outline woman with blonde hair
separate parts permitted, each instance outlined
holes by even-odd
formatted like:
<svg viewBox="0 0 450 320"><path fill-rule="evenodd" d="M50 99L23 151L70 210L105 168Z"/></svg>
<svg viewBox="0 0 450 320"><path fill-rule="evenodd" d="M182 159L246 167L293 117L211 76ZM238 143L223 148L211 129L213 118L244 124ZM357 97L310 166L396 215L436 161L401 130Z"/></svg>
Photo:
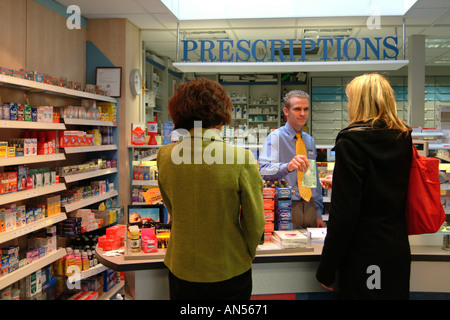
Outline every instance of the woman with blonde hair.
<svg viewBox="0 0 450 320"><path fill-rule="evenodd" d="M410 264L411 260L405 214L405 202L407 194L412 153L412 141L409 127L397 116L394 92L386 78L378 74L367 74L355 78L348 85L346 89L348 100L349 125L338 133L335 144L336 160L333 173L331 207L326 237L316 277L324 287L333 290L335 279L340 299L409 299Z"/></svg>

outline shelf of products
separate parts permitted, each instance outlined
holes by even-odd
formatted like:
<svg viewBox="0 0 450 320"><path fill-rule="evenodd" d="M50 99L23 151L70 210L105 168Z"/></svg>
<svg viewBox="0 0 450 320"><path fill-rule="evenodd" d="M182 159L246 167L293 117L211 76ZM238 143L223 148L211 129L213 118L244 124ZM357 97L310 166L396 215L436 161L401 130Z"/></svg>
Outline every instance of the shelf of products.
<svg viewBox="0 0 450 320"><path fill-rule="evenodd" d="M59 183L57 184L51 185L32 189L20 191L13 192L5 194L0 195L0 205L8 204L9 203L16 202L46 195L54 193L61 191L66 190L66 187L64 183Z"/></svg>
<svg viewBox="0 0 450 320"><path fill-rule="evenodd" d="M36 90L51 94L60 95L68 97L80 98L110 102L116 103L115 98L90 93L67 88L55 85L24 79L18 78L11 76L0 74L0 84L4 86L12 86L16 88L20 88L24 90Z"/></svg>
<svg viewBox="0 0 450 320"><path fill-rule="evenodd" d="M17 238L18 237L31 233L38 230L43 229L66 219L67 217L65 213L60 213L53 216L50 216L34 222L32 222L20 227L16 227L16 228L9 231L5 231L0 233L0 244Z"/></svg>
<svg viewBox="0 0 450 320"><path fill-rule="evenodd" d="M143 194L152 188L158 188L158 183L157 179L158 175L156 164L156 157L158 150L162 145L129 145L129 154L131 166L130 169L130 176L132 177L131 186L132 205L147 205Z"/></svg>
<svg viewBox="0 0 450 320"><path fill-rule="evenodd" d="M65 130L66 128L64 124L65 123L48 123L40 122L22 121L4 120L0 120L0 123L1 127L5 128L14 129L24 129L45 130Z"/></svg>
<svg viewBox="0 0 450 320"><path fill-rule="evenodd" d="M0 243L8 243L2 248L2 271L0 275L0 289L13 285L28 286L30 281L35 281L42 273L51 271L51 264L67 254L64 248L56 248L56 226L72 218L73 213L95 203L105 201L118 196L118 190L109 190L110 186L118 185L116 161L118 147L116 143L117 139L116 98L76 90L1 74L0 79L0 92L3 98L9 99L9 92L25 91L24 102L0 104L0 132L6 143L0 145L0 166L1 172L20 167L26 168L28 175L33 171L32 188L27 184L26 189L17 188L11 192L0 194L0 201L2 224L0 231ZM95 190L95 177L112 176L104 181L108 186L107 192L75 203L62 205L61 197L73 188L68 186L75 182L83 181ZM45 107L32 107L33 96L30 94L38 92L45 95L67 98L73 103L74 98L81 101L81 106ZM63 182L58 181L58 171L51 169L53 184L47 185L47 179L45 183L34 185L35 176L41 169L34 167L55 165L63 172L62 165L66 163L72 170L69 175L60 174ZM96 168L97 170L85 170L88 165L75 165L75 163L98 153L103 154L114 163L114 167L108 163L108 167ZM36 236L44 229L55 234L46 238L54 248L40 243ZM79 138L70 145L64 145L65 135ZM26 258L18 262L18 251L26 251ZM17 253L17 259L6 257L10 251ZM3 228L3 221L8 214L8 228ZM96 270L92 270L82 276L88 277ZM35 257L32 253L39 249L39 254ZM17 177L11 188L18 184ZM28 238L24 241L18 239L24 236ZM28 240L28 246L22 247ZM32 295L37 292L27 292Z"/></svg>
<svg viewBox="0 0 450 320"><path fill-rule="evenodd" d="M117 168L108 168L110 169L105 169L95 170L87 172L74 174L67 175L62 177L65 181L66 183L70 183L74 182L88 179L114 173L118 173Z"/></svg>
<svg viewBox="0 0 450 320"><path fill-rule="evenodd" d="M65 205L64 208L66 212L71 212L81 208L83 208L92 204L94 204L119 195L117 190L113 190L103 194L89 198L73 203Z"/></svg>
<svg viewBox="0 0 450 320"><path fill-rule="evenodd" d="M0 290L18 281L36 271L46 266L63 257L66 253L65 249L61 248L47 254L46 256L39 259L34 262L5 275L0 277Z"/></svg>
<svg viewBox="0 0 450 320"><path fill-rule="evenodd" d="M66 160L65 155L62 153L59 153L55 154L42 155L30 156L19 157L5 158L0 158L0 167L16 165L30 164L41 163L57 161Z"/></svg>
<svg viewBox="0 0 450 320"><path fill-rule="evenodd" d="M87 152L96 152L107 151L116 150L118 149L117 145L112 144L114 145L107 145L91 146L71 147L65 147L64 150L66 154L86 153Z"/></svg>

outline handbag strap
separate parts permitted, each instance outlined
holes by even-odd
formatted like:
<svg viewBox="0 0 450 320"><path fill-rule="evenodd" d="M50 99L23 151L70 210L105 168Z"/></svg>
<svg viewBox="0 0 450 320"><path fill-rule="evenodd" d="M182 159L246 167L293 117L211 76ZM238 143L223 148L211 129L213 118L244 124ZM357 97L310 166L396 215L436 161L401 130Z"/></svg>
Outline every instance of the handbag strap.
<svg viewBox="0 0 450 320"><path fill-rule="evenodd" d="M413 153L413 157L417 157L416 158L419 156L418 151L413 141L412 145Z"/></svg>

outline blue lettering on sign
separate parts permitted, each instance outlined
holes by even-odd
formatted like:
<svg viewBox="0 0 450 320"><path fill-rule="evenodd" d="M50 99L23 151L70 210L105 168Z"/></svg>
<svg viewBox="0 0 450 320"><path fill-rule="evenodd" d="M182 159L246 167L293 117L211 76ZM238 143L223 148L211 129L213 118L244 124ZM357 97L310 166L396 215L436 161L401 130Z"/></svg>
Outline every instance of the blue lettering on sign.
<svg viewBox="0 0 450 320"><path fill-rule="evenodd" d="M183 44L183 61L189 61L191 60L187 58L189 50L190 51L195 51L197 48L198 47L197 42L196 42L192 40L182 40ZM189 47L189 43L192 43L192 47L190 50Z"/></svg>
<svg viewBox="0 0 450 320"><path fill-rule="evenodd" d="M388 36L383 40L383 44L386 48L390 49L396 53L392 56L389 56L386 51L386 49L383 50L383 57L384 59L389 58L396 58L399 52L398 53L397 43L397 39L396 37ZM391 39L394 41L394 44L390 44L389 45L388 40Z"/></svg>
<svg viewBox="0 0 450 320"><path fill-rule="evenodd" d="M218 40L219 44L219 61L232 61L233 59L233 52L229 58L225 59L223 55L224 51L229 55L230 55L230 47L233 47L234 41L232 40ZM224 49L224 45L226 42L230 44L230 45L225 48Z"/></svg>
<svg viewBox="0 0 450 320"><path fill-rule="evenodd" d="M273 62L278 61L308 61L307 53L314 50L318 47L322 48L320 60L326 61L331 59L338 60L356 60L361 59L366 60L370 60L370 53L376 60L385 59L397 59L399 52L397 45L397 37L391 36L384 37L386 38L376 37L374 39L364 38L360 40L356 38L331 38L305 39L274 39L240 40L236 42L232 40L218 40L215 42L211 40L181 40L183 47L182 61L190 61L189 54L199 50L200 58L196 61L223 62L239 61L246 62L252 60L259 62L269 61ZM300 57L297 59L294 55L294 46L299 43L301 47ZM333 58L329 56L330 51L329 48L336 48ZM264 55L259 54L257 49L262 46L263 47ZM354 52L350 53L350 48L354 48ZM213 53L218 51L218 57ZM286 49L289 49L288 54L286 54Z"/></svg>
<svg viewBox="0 0 450 320"><path fill-rule="evenodd" d="M209 53L209 61L214 62L216 59L216 57L212 52L215 46L213 41L209 40L199 40L201 45L201 53L199 62L200 61L207 61L204 56L206 51L207 52ZM206 43L209 43L209 47L206 47Z"/></svg>
<svg viewBox="0 0 450 320"><path fill-rule="evenodd" d="M269 40L270 42L271 52L270 56L269 61L277 61L277 59L275 56L275 51L277 51L281 61L283 61L285 60L284 55L282 51L285 45L284 41L280 40L276 39L278 40ZM280 47L277 48L275 45L275 42L279 42L280 43Z"/></svg>
<svg viewBox="0 0 450 320"><path fill-rule="evenodd" d="M264 52L264 57L260 59L257 56L256 50L258 41L263 43L265 48L267 49L267 42L268 41L259 39L255 41L254 42L252 46L252 55L256 62L257 61L264 61L267 54L265 53ZM266 53L266 50L265 51Z"/></svg>
<svg viewBox="0 0 450 320"><path fill-rule="evenodd" d="M249 60L251 56L251 53L249 49L250 47L250 41L248 40L239 40L237 43L237 49L238 51L236 53L236 61L244 61L244 62ZM246 59L242 59L239 54L239 52L242 52L248 55ZM248 49L242 46L241 43L242 42L247 43Z"/></svg>
<svg viewBox="0 0 450 320"><path fill-rule="evenodd" d="M359 56L361 47L359 41L355 38L349 38L345 41L343 50L344 54L345 57L350 60L351 59L355 59ZM356 48L355 55L352 57L349 56L348 53L349 42L353 40L355 42Z"/></svg>
<svg viewBox="0 0 450 320"><path fill-rule="evenodd" d="M331 44L332 47L333 45L333 38L319 38L317 42L319 45L322 40L323 42L323 53L321 58L320 59L325 61L331 59L329 58L328 57L328 40Z"/></svg>
<svg viewBox="0 0 450 320"><path fill-rule="evenodd" d="M369 59L370 59L367 54L368 54L368 47L370 47L370 48L375 55L377 60L379 60L380 46L379 48L380 42L379 40L383 38L380 37L377 37L375 38L376 42L376 48L369 38L361 38L364 40L365 46L365 55L362 59L368 60Z"/></svg>

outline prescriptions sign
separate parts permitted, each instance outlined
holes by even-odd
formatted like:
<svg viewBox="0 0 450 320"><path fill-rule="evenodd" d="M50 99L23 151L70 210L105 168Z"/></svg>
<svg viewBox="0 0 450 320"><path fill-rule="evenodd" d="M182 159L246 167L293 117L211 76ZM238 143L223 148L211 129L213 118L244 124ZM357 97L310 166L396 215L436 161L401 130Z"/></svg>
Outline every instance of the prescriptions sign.
<svg viewBox="0 0 450 320"><path fill-rule="evenodd" d="M322 46L322 50L320 59L324 61L331 60L377 60L396 59L399 53L397 46L398 37L390 36L385 37L365 38L358 39L353 37L347 38L331 38L305 39L271 39L265 40L261 39L253 40L181 40L183 46L182 51L182 61L191 61L189 54L200 49L200 57L195 61L208 62L246 62L250 60L260 62L306 61L309 61L306 57L307 52L313 50L318 46ZM300 44L301 49L300 59L294 56L294 47ZM258 56L257 49L262 46L265 47L264 56ZM329 49L333 47L337 48L331 57L329 54ZM289 49L287 54L283 54L283 48L285 52ZM349 50L349 48L354 48L354 50Z"/></svg>

